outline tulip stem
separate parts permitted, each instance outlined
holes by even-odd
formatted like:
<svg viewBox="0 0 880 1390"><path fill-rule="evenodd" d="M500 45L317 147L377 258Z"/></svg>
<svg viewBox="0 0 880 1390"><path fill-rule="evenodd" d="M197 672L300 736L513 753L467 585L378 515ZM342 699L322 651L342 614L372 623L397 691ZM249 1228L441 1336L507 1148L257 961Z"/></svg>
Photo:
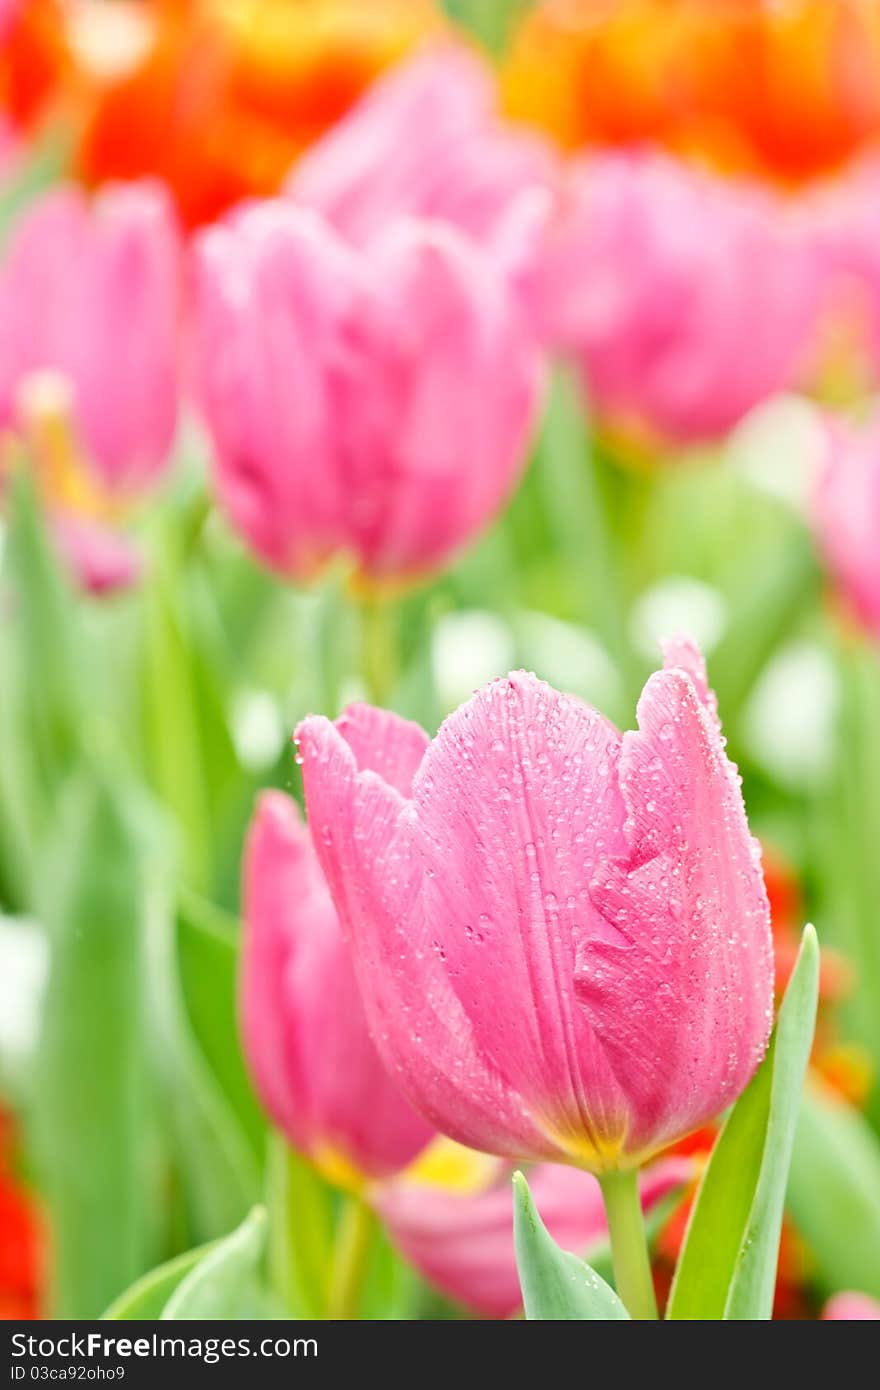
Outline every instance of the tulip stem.
<svg viewBox="0 0 880 1390"><path fill-rule="evenodd" d="M335 1244L333 1268L327 1314L330 1320L355 1320L359 1315L360 1301L376 1224L374 1213L364 1200L357 1195L348 1199L341 1215Z"/></svg>
<svg viewBox="0 0 880 1390"><path fill-rule="evenodd" d="M609 1172L600 1179L609 1230L616 1291L634 1320L656 1320L658 1316L638 1186L638 1171L634 1170Z"/></svg>
<svg viewBox="0 0 880 1390"><path fill-rule="evenodd" d="M360 603L361 633L361 669L369 701L378 706L388 706L396 677L396 662L394 617L391 600L369 596L362 599Z"/></svg>

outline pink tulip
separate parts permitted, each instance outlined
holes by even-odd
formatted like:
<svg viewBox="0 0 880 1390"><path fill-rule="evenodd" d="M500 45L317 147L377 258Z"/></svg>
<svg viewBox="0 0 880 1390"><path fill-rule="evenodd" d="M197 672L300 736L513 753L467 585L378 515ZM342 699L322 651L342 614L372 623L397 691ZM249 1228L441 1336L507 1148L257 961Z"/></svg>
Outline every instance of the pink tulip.
<svg viewBox="0 0 880 1390"><path fill-rule="evenodd" d="M821 278L824 306L839 329L831 344L839 351L841 326L851 341L843 340L846 346L873 360L875 377L880 366L880 209L880 161L876 155L847 169L843 175L823 185L800 203L799 212L804 237L809 240Z"/></svg>
<svg viewBox="0 0 880 1390"><path fill-rule="evenodd" d="M66 187L47 193L24 214L13 230L0 275L0 425L15 426L22 387L31 374L51 370L65 379L72 389L76 437L96 482L112 496L125 496L152 483L168 462L177 421L177 365L179 314L179 243L168 197L158 184L109 187L90 203L82 192Z"/></svg>
<svg viewBox="0 0 880 1390"><path fill-rule="evenodd" d="M305 1153L334 1180L347 1185L391 1175L409 1163L434 1134L410 1108L386 1072L369 1037L356 981L329 892L296 804L280 791L262 795L248 835L244 887L245 930L241 987L241 1016L245 1051L256 1088L269 1114L294 1147Z"/></svg>
<svg viewBox="0 0 880 1390"><path fill-rule="evenodd" d="M121 532L69 513L58 515L54 521L53 532L56 545L70 572L86 592L96 595L114 593L132 586L141 578L143 567L140 552Z"/></svg>
<svg viewBox="0 0 880 1390"><path fill-rule="evenodd" d="M841 1292L832 1297L826 1304L822 1314L823 1320L880 1320L880 1303L867 1295L856 1292Z"/></svg>
<svg viewBox="0 0 880 1390"><path fill-rule="evenodd" d="M815 529L828 567L843 596L859 619L876 635L880 636L880 484L880 413L876 413L866 425L858 429L841 421L829 422L827 464L820 478L813 507Z"/></svg>
<svg viewBox="0 0 880 1390"><path fill-rule="evenodd" d="M503 256L510 254L526 224L548 206L548 191L556 176L556 163L547 144L533 132L503 124L497 115L495 86L490 69L473 52L450 43L423 51L379 80L351 113L312 147L295 168L287 187L292 198L321 212L353 244L364 245L401 215L447 221Z"/></svg>
<svg viewBox="0 0 880 1390"><path fill-rule="evenodd" d="M509 1318L522 1304L513 1239L513 1199L510 1169L500 1164L495 1182L485 1190L464 1194L407 1180L406 1174L381 1189L374 1203L385 1224L392 1242L419 1272L448 1297L490 1318ZM594 1176L569 1167L543 1163L528 1174L532 1196L553 1239L565 1250L588 1257L591 1250L607 1242L608 1235L601 1190ZM688 1161L671 1159L659 1162L645 1174L641 1185L643 1206L646 1212L692 1174Z"/></svg>
<svg viewBox="0 0 880 1390"><path fill-rule="evenodd" d="M694 647L683 641L668 646L666 668L649 679L638 706L638 731L621 734L597 712L521 671L482 689L443 724L435 740L389 713L355 705L336 724L311 716L297 730L309 816L318 854L352 948L373 1036L412 1101L436 1128L468 1146L518 1159L552 1159L601 1172L635 1165L719 1113L744 1088L765 1051L772 1018L773 956L759 848L749 833L737 773L728 761L702 659Z"/></svg>
<svg viewBox="0 0 880 1390"><path fill-rule="evenodd" d="M177 422L180 247L169 199L157 184L110 187L89 203L82 192L65 186L43 196L15 225L0 270L0 428L23 435L62 554L82 588L98 593L128 585L140 574L140 557L119 528L120 514L143 490L154 484L169 462Z"/></svg>
<svg viewBox="0 0 880 1390"><path fill-rule="evenodd" d="M703 173L667 157L608 154L573 164L539 278L536 311L549 338L579 363L594 408L616 426L655 433L676 443L706 440L725 433L754 405L793 382L815 316L818 296L812 257L769 194Z"/></svg>
<svg viewBox="0 0 880 1390"><path fill-rule="evenodd" d="M348 554L363 573L375 579L405 577L437 568L487 524L506 500L523 467L542 377L538 354L508 285L481 251L452 230L432 224L399 223L373 243L369 254L354 252L315 214L280 200L252 207L202 236L198 253L195 360L199 395L216 454L216 488L233 525L268 565L288 576L310 578L333 554Z"/></svg>

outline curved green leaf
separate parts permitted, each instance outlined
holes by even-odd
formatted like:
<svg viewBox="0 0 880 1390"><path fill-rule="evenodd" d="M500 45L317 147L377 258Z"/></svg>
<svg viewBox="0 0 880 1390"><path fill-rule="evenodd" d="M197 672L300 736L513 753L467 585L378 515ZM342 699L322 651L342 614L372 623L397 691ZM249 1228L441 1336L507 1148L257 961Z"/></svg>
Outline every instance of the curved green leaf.
<svg viewBox="0 0 880 1390"><path fill-rule="evenodd" d="M102 1320L158 1320L171 1295L201 1260L221 1242L212 1242L181 1254L157 1267L138 1280L114 1301L102 1316Z"/></svg>
<svg viewBox="0 0 880 1390"><path fill-rule="evenodd" d="M518 1269L526 1319L531 1320L627 1320L628 1316L625 1307L612 1288L586 1263L574 1255L559 1248L546 1229L531 1196L525 1177L519 1172L514 1175L514 1234Z"/></svg>
<svg viewBox="0 0 880 1390"><path fill-rule="evenodd" d="M802 1087L814 1031L818 989L819 950L813 927L804 930L799 956L779 1012L776 1029L761 1067L730 1113L705 1172L691 1216L666 1315L675 1320L765 1320L771 1316L784 1198Z"/></svg>
<svg viewBox="0 0 880 1390"><path fill-rule="evenodd" d="M239 1319L252 1317L259 1304L257 1277L266 1242L267 1220L265 1208L255 1207L237 1230L211 1247L177 1286L162 1311L160 1320Z"/></svg>

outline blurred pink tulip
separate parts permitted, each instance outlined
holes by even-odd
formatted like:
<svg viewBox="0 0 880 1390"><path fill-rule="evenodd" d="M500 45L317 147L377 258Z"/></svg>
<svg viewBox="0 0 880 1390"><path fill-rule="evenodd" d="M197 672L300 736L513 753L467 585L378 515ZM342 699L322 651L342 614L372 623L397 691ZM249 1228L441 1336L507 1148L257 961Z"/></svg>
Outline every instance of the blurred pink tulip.
<svg viewBox="0 0 880 1390"><path fill-rule="evenodd" d="M751 407L793 382L815 317L818 295L811 253L771 196L749 186L715 178L667 157L607 154L573 164L539 274L535 310L548 339L579 363L593 408L614 426L684 443L711 439L728 431Z"/></svg>
<svg viewBox="0 0 880 1390"><path fill-rule="evenodd" d="M51 371L65 379L71 388L76 436L89 469L100 486L114 496L126 496L150 484L167 464L176 426L180 272L179 241L169 199L159 184L113 186L99 193L90 204L83 192L65 187L47 193L27 210L13 229L0 274L0 425L15 426L21 387L31 373Z"/></svg>
<svg viewBox="0 0 880 1390"><path fill-rule="evenodd" d="M123 534L111 528L68 513L56 516L53 531L57 546L71 574L75 576L84 590L95 595L113 593L131 586L141 578L143 566L139 551Z"/></svg>
<svg viewBox="0 0 880 1390"><path fill-rule="evenodd" d="M489 1318L505 1318L516 1312L522 1301L513 1240L513 1198L510 1168L500 1166L496 1182L483 1191L463 1194L409 1181L405 1175L380 1189L374 1203L394 1244L419 1272L445 1295ZM581 1256L607 1241L608 1234L601 1190L594 1176L579 1170L554 1164L541 1164L528 1174L532 1196L553 1239L564 1249ZM646 1212L693 1173L690 1162L671 1158L657 1163L644 1174L641 1185L642 1203Z"/></svg>
<svg viewBox="0 0 880 1390"><path fill-rule="evenodd" d="M439 567L491 520L511 492L524 463L542 380L539 356L508 285L483 254L452 229L426 223L399 222L373 244L369 254L353 251L318 215L281 200L251 207L201 237L197 259L195 371L201 407L216 450L216 489L232 523L265 563L286 575L308 579L334 554L344 553L372 580L408 577Z"/></svg>
<svg viewBox="0 0 880 1390"><path fill-rule="evenodd" d="M119 528L122 513L143 491L155 483L169 463L177 422L181 271L179 238L167 194L156 184L109 187L89 202L83 193L67 186L47 193L25 212L13 229L0 272L0 426L23 436L63 556L81 587L97 594L128 585L141 573L137 551Z"/></svg>
<svg viewBox="0 0 880 1390"><path fill-rule="evenodd" d="M828 422L828 461L820 477L813 505L814 524L827 565L842 595L855 614L873 633L880 636L880 480L880 412L861 428L838 420Z"/></svg>
<svg viewBox="0 0 880 1390"><path fill-rule="evenodd" d="M256 1088L269 1114L294 1146L310 1157L331 1179L345 1186L388 1176L407 1165L434 1135L404 1100L381 1063L370 1038L351 962L326 884L296 804L281 792L263 794L249 830L244 877L244 943L241 986L241 1017L245 1051Z"/></svg>
<svg viewBox="0 0 880 1390"><path fill-rule="evenodd" d="M296 167L287 186L292 198L321 212L350 242L363 246L401 215L449 222L483 244L491 244L496 255L516 259L516 247L525 225L547 208L557 165L548 145L536 132L504 124L497 115L495 87L491 70L470 50L449 43L420 53L378 80L352 112L311 148Z"/></svg>
<svg viewBox="0 0 880 1390"><path fill-rule="evenodd" d="M636 1165L717 1114L743 1090L764 1053L772 1020L773 956L759 848L749 833L736 768L728 761L702 659L690 643L668 645L666 669L650 677L638 705L638 731L621 734L595 710L522 672L486 686L444 723L435 740L389 713L355 705L336 724L311 716L297 729L308 810L316 848L351 945L373 1035L411 1100L439 1130L472 1147L518 1159L553 1159L600 1172Z"/></svg>
<svg viewBox="0 0 880 1390"><path fill-rule="evenodd" d="M842 1292L832 1297L825 1306L822 1315L823 1320L880 1320L880 1303L867 1295L856 1292Z"/></svg>
<svg viewBox="0 0 880 1390"><path fill-rule="evenodd" d="M843 344L858 353L861 365L872 360L874 378L880 370L880 177L880 158L874 156L849 168L839 177L819 186L814 193L800 201L799 214L804 236L809 239L821 277L824 308L854 341Z"/></svg>

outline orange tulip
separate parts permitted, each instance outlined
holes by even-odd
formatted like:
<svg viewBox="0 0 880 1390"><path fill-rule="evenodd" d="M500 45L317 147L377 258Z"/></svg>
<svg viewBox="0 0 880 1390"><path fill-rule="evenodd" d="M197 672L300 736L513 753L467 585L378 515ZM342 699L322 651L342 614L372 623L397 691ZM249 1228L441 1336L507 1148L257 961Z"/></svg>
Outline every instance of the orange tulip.
<svg viewBox="0 0 880 1390"><path fill-rule="evenodd" d="M4 5L0 30L0 113L13 129L27 129L37 121L66 71L68 59L60 0L18 0Z"/></svg>
<svg viewBox="0 0 880 1390"><path fill-rule="evenodd" d="M161 176L173 189L183 219L189 226L211 220L240 198L275 192L298 154L352 105L376 73L441 25L431 0L328 0L190 0L185 4L117 4L115 55L107 46L105 21L80 26L78 50L81 65L92 81L93 97L77 152L78 173L89 183L151 174Z"/></svg>
<svg viewBox="0 0 880 1390"><path fill-rule="evenodd" d="M549 128L566 147L653 141L689 154L698 153L723 167L759 172L795 182L838 165L880 133L880 9L873 0L790 0L786 5L751 0L543 0L523 22L513 42L503 78L510 112Z"/></svg>

